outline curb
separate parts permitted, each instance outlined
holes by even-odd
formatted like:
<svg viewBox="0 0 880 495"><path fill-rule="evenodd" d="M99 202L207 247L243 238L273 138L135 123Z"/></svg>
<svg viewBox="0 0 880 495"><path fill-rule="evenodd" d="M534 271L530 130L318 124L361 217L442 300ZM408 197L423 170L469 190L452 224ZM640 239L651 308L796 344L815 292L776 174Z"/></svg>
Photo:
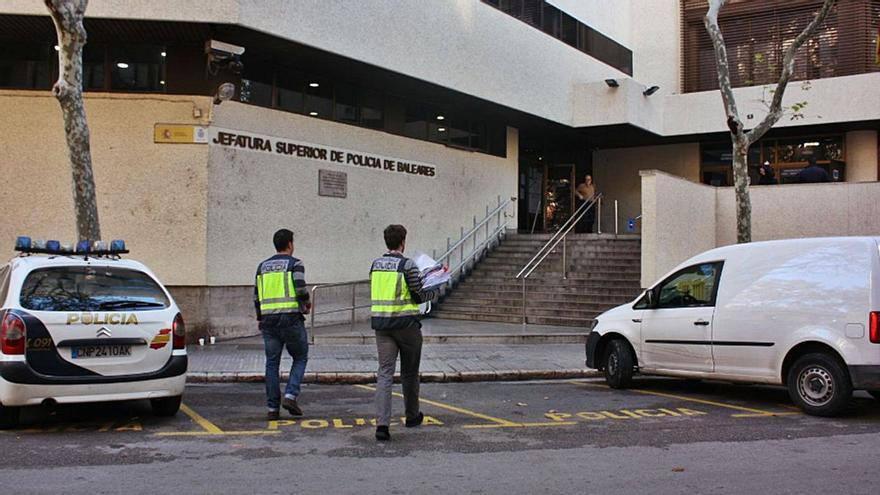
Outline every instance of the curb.
<svg viewBox="0 0 880 495"><path fill-rule="evenodd" d="M464 372L426 372L420 373L420 382L425 383L444 383L467 382L546 380L553 380L583 378L592 378L602 376L597 370L583 369L571 369L567 370L507 370ZM370 372L306 372L302 383L321 384L364 384L376 382L376 373ZM264 374L252 372L187 372L187 383L264 383ZM395 383L399 382L399 374L395 374ZM287 373L283 373L282 380L287 380Z"/></svg>
<svg viewBox="0 0 880 495"><path fill-rule="evenodd" d="M587 342L588 333L563 333L561 334L475 334L453 335L423 335L423 344L583 344ZM351 335L341 336L315 336L311 339L311 343L317 345L375 345L375 335Z"/></svg>

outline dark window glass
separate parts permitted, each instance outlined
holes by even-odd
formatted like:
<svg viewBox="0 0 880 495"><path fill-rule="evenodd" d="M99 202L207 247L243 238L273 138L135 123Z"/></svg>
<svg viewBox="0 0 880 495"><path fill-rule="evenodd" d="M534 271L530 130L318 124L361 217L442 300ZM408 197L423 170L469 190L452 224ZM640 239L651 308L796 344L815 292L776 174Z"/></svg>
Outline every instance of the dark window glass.
<svg viewBox="0 0 880 495"><path fill-rule="evenodd" d="M102 45L91 45L87 44L83 49L83 86L84 90L100 90L105 89L105 68L106 46ZM160 86L164 86L164 80L160 80Z"/></svg>
<svg viewBox="0 0 880 495"><path fill-rule="evenodd" d="M333 111L333 88L328 82L314 78L308 78L306 85L305 113L311 116L323 118L331 118Z"/></svg>
<svg viewBox="0 0 880 495"><path fill-rule="evenodd" d="M133 311L167 308L169 304L168 297L158 284L145 273L133 270L109 267L90 267L76 266L39 269L30 273L22 286L20 300L22 308L40 311Z"/></svg>
<svg viewBox="0 0 880 495"><path fill-rule="evenodd" d="M382 129L384 124L383 113L383 98L381 93L364 89L359 90L359 100L361 119L361 124L367 127L375 129Z"/></svg>
<svg viewBox="0 0 880 495"><path fill-rule="evenodd" d="M273 65L271 60L266 59L248 58L244 63L244 71L242 75L239 98L241 102L256 105L270 107L273 105L272 97L273 75Z"/></svg>
<svg viewBox="0 0 880 495"><path fill-rule="evenodd" d="M560 19L561 11L557 8L549 4L545 4L543 8L543 31L549 35L559 39L560 36Z"/></svg>
<svg viewBox="0 0 880 495"><path fill-rule="evenodd" d="M159 92L164 91L164 85L159 82L164 81L165 67L163 54L164 48L160 46L150 46L146 45L128 46L112 46L110 51L111 77L111 89L126 91L142 91Z"/></svg>
<svg viewBox="0 0 880 495"><path fill-rule="evenodd" d="M441 111L436 107L425 105L424 110L428 126L428 140L432 141L445 143L449 141L450 129L452 122L451 116L446 112Z"/></svg>
<svg viewBox="0 0 880 495"><path fill-rule="evenodd" d="M471 138L472 134L470 124L466 119L454 118L448 121L446 137L446 141L451 145L467 148L471 148Z"/></svg>
<svg viewBox="0 0 880 495"><path fill-rule="evenodd" d="M304 103L304 95L305 79L303 75L295 71L279 70L276 76L277 107L285 110L299 113L303 113Z"/></svg>
<svg viewBox="0 0 880 495"><path fill-rule="evenodd" d="M523 4L523 0L500 0L499 4L499 8L503 11L518 18L522 18Z"/></svg>
<svg viewBox="0 0 880 495"><path fill-rule="evenodd" d="M499 1L501 0L483 0L484 2L497 8L499 7Z"/></svg>
<svg viewBox="0 0 880 495"><path fill-rule="evenodd" d="M481 122L471 122L471 137L470 146L471 148L483 151L487 151L488 147L487 146L488 141L487 136L487 127L485 123Z"/></svg>
<svg viewBox="0 0 880 495"><path fill-rule="evenodd" d="M417 139L427 139L427 122L426 111L421 105L408 101L406 104L406 113L404 131L405 136Z"/></svg>
<svg viewBox="0 0 880 495"><path fill-rule="evenodd" d="M541 29L542 9L545 0L523 0L523 15L522 19L526 22Z"/></svg>
<svg viewBox="0 0 880 495"><path fill-rule="evenodd" d="M578 47L578 22L575 18L565 13L561 13L561 34L560 39L564 42L574 47Z"/></svg>
<svg viewBox="0 0 880 495"><path fill-rule="evenodd" d="M335 87L335 119L342 122L353 124L359 123L359 113L357 97L357 92L355 88L347 85L336 84Z"/></svg>
<svg viewBox="0 0 880 495"><path fill-rule="evenodd" d="M47 88L51 86L50 61L53 57L57 62L57 55L53 50L52 45L44 43L12 43L4 46L0 53L0 87L11 88Z"/></svg>
<svg viewBox="0 0 880 495"><path fill-rule="evenodd" d="M502 157L507 157L507 127L503 124L494 124L489 126L489 132L488 136L489 142L489 153Z"/></svg>
<svg viewBox="0 0 880 495"><path fill-rule="evenodd" d="M385 113L385 130L392 133L402 135L406 135L405 130L407 119L407 106L405 100L395 96L387 95L385 98L385 105L384 109Z"/></svg>

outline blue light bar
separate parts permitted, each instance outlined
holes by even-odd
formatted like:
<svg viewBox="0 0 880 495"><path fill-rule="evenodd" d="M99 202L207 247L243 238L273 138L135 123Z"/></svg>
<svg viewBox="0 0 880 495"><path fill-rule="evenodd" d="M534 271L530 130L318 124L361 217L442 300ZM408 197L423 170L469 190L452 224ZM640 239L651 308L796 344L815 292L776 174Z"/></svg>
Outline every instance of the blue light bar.
<svg viewBox="0 0 880 495"><path fill-rule="evenodd" d="M27 250L31 248L32 242L30 237L23 236L19 236L16 240L15 246L15 250Z"/></svg>
<svg viewBox="0 0 880 495"><path fill-rule="evenodd" d="M36 239L32 239L27 236L17 236L15 244L15 250L23 253L38 254L44 254L67 255L74 254L87 256L92 255L98 256L105 255L118 255L128 253L124 240L112 240L108 249L108 243L104 241L99 241L81 240L74 246L68 243L62 243L57 240L51 240L47 241Z"/></svg>

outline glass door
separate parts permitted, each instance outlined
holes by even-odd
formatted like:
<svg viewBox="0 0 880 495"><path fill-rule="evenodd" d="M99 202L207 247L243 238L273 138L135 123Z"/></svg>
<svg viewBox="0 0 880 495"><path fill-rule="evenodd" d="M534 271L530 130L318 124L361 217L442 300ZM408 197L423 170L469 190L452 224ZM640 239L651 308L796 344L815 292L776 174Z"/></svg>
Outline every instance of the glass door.
<svg viewBox="0 0 880 495"><path fill-rule="evenodd" d="M545 166L544 181L544 220L545 232L557 232L571 216L575 210L575 164L549 164Z"/></svg>

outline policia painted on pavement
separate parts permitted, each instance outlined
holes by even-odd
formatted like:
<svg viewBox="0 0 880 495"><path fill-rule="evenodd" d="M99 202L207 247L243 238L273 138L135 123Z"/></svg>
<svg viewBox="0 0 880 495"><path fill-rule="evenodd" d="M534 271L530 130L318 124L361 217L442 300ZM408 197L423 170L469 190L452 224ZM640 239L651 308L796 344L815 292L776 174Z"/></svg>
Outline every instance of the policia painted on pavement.
<svg viewBox="0 0 880 495"><path fill-rule="evenodd" d="M257 266L254 300L259 327L265 343L266 363L266 374L265 378L269 421L279 419L279 407L284 407L291 415L299 416L303 414L297 402L308 358L309 345L303 315L309 313L311 307L304 274L305 269L302 261L292 256L294 250L293 231L282 229L274 234L273 242L277 253ZM280 395L279 370L282 351L285 347L293 359L292 368L282 401Z"/></svg>
<svg viewBox="0 0 880 495"><path fill-rule="evenodd" d="M423 277L413 261L403 256L407 231L402 225L389 225L384 231L384 239L389 252L373 261L370 273L371 287L371 326L375 330L379 364L376 395L377 422L376 439L382 441L390 440L389 426L391 415L393 375L395 371L398 351L401 359L401 377L405 406L405 427L420 426L424 418L419 406L419 371L422 342L419 303L435 300L438 290L425 290Z"/></svg>

